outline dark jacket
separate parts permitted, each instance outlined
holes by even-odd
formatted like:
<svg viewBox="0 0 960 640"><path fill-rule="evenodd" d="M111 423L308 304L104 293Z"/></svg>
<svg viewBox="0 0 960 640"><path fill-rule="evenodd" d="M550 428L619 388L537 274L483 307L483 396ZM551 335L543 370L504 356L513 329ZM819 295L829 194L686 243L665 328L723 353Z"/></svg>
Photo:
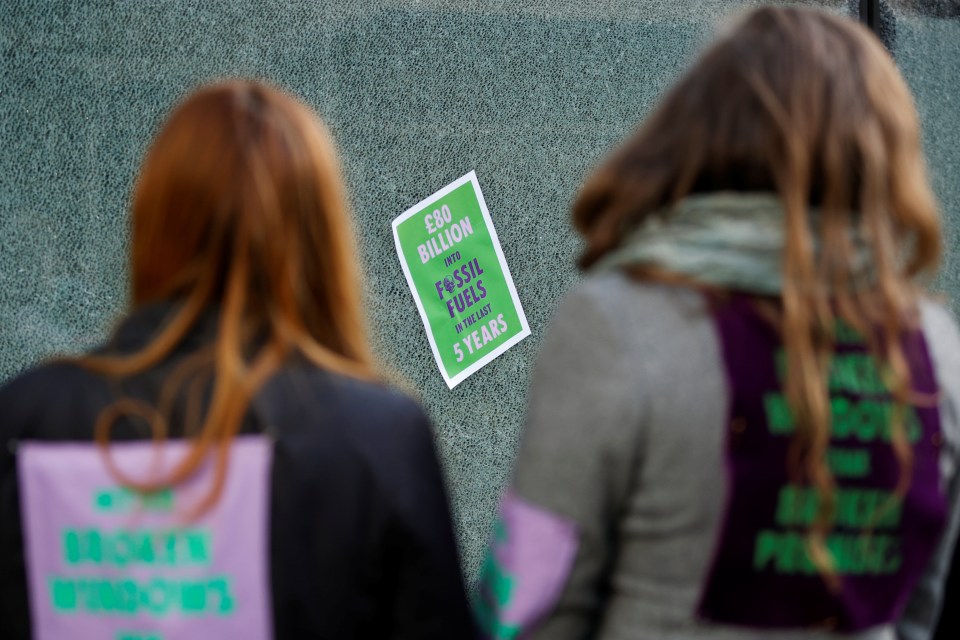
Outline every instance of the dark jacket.
<svg viewBox="0 0 960 640"><path fill-rule="evenodd" d="M415 402L385 387L332 374L305 363L290 363L269 380L257 397L242 426L245 433L267 432L274 440L270 514L270 570L276 640L316 638L343 640L355 638L452 640L474 636L462 579L446 496L428 420ZM91 441L94 421L104 408L123 393L155 404L162 384L182 358L210 344L216 316L210 313L162 365L123 382L109 381L73 363L53 363L31 370L0 389L0 639L17 640L30 637L30 630L16 468L17 443L24 440ZM127 318L104 351L130 352L148 343L171 309L154 305ZM111 435L115 441L148 437L144 425L120 421ZM177 406L170 427L172 437L183 435Z"/></svg>

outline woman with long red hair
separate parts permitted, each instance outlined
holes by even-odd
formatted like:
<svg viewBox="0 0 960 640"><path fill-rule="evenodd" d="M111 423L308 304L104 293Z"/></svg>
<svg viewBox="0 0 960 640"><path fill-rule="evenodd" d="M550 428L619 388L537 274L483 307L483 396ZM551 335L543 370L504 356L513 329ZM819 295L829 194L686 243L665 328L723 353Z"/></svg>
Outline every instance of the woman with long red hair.
<svg viewBox="0 0 960 640"><path fill-rule="evenodd" d="M590 273L558 309L535 371L527 422L511 488L505 497L483 581L479 611L490 638L569 639L916 639L929 637L936 621L945 573L957 529L960 434L960 333L946 309L923 293L921 276L936 269L941 241L938 213L924 172L916 112L908 88L881 44L865 27L826 12L769 6L750 13L722 35L669 91L638 132L608 157L585 183L573 208L573 223L586 242L579 264Z"/></svg>
<svg viewBox="0 0 960 640"><path fill-rule="evenodd" d="M70 637L153 638L462 638L472 634L444 487L427 418L415 403L380 382L368 349L352 233L334 146L318 117L290 95L256 82L237 80L201 88L175 109L148 151L133 193L130 272L132 309L107 343L88 355L43 365L0 388L0 636L5 639Z"/></svg>

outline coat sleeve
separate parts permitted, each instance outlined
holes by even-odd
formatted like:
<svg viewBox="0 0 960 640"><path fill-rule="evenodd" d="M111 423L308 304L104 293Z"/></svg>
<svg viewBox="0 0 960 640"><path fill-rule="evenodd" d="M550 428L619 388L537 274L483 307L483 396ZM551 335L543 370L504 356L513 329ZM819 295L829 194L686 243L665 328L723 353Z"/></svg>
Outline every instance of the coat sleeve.
<svg viewBox="0 0 960 640"><path fill-rule="evenodd" d="M511 487L503 497L475 606L486 638L501 640L520 637L559 640L589 637L596 627L616 546L617 527L639 454L644 394L630 368L619 327L623 326L606 308L601 294L583 285L564 300L544 341L535 369L524 433Z"/></svg>
<svg viewBox="0 0 960 640"><path fill-rule="evenodd" d="M953 320L945 309L930 302L924 302L921 306L924 331L934 364L940 390L940 411L943 440L940 465L949 507L947 525L942 539L912 595L897 628L898 640L926 640L932 637L936 629L939 615L945 601L956 601L960 594L945 588L960 522L960 335ZM960 571L960 567L954 559L953 573ZM954 638L955 630L941 629Z"/></svg>
<svg viewBox="0 0 960 640"><path fill-rule="evenodd" d="M398 441L396 454L401 466L391 489L395 511L391 528L386 537L396 586L393 607L393 638L397 640L449 640L453 638L468 640L476 637L476 629L466 594L443 476L439 465L429 421L417 407L405 421L405 428L397 428L403 442Z"/></svg>

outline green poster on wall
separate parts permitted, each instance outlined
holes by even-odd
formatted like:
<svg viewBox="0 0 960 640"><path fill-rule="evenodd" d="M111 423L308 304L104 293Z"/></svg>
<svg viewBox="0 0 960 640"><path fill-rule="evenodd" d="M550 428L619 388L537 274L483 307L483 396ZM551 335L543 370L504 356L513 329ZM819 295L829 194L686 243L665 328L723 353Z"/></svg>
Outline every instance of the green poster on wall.
<svg viewBox="0 0 960 640"><path fill-rule="evenodd" d="M452 388L531 333L475 173L470 172L407 210L393 221L394 237L400 261L424 325L435 360L449 388Z"/></svg>

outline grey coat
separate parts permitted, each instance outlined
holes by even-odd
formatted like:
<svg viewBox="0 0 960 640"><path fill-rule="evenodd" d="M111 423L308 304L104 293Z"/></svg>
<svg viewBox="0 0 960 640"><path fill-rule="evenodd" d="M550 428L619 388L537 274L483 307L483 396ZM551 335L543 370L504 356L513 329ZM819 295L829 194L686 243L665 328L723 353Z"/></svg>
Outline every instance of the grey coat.
<svg viewBox="0 0 960 640"><path fill-rule="evenodd" d="M922 303L923 328L941 390L941 420L944 439L940 463L949 503L948 529L898 625L880 627L849 637L822 631L767 632L715 625L698 620L695 613L723 515L725 477L723 465L727 391L718 342L701 295L691 291L664 286L638 284L617 273L590 277L566 297L555 317L536 366L527 421L512 488L522 499L574 522L579 533L579 543L569 576L551 612L523 638L558 640L592 638L606 640L714 640L775 638L805 640L847 638L878 640L929 638L935 625L958 520L957 460L960 450L960 333L946 310L933 302Z"/></svg>

